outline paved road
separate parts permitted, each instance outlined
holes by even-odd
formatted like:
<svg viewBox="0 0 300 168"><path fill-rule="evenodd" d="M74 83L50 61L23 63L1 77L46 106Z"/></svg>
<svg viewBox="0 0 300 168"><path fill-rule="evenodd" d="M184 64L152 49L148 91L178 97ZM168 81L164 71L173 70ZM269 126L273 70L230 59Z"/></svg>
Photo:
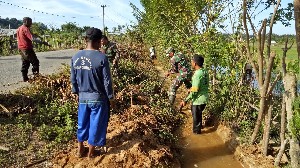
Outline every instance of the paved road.
<svg viewBox="0 0 300 168"><path fill-rule="evenodd" d="M22 82L22 78L21 71L20 72L22 61L21 62L21 57L20 55L17 55L13 56L0 56L0 93L14 92L15 89L25 86L29 85L28 83ZM43 74L51 74L57 72L62 65L63 64L70 64L70 60L73 55L78 51L71 49L69 50L64 50L56 51L44 52L36 53L38 58L40 62L40 73ZM29 73L29 75L33 75L32 74L31 70L32 66L30 66Z"/></svg>

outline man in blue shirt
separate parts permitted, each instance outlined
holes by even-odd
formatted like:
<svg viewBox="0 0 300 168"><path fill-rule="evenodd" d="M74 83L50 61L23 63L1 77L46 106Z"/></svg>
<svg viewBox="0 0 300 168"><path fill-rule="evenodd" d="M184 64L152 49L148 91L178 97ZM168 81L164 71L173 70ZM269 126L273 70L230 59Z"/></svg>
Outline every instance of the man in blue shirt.
<svg viewBox="0 0 300 168"><path fill-rule="evenodd" d="M77 132L78 146L78 156L82 158L84 151L83 141L88 141L89 147L88 157L93 158L95 146L104 146L106 143L106 137L109 114L109 101L113 106L113 97L114 99L109 63L107 57L103 53L99 52L100 45L102 34L101 30L95 28L91 28L86 31L86 38L87 48L80 51L71 58L71 71L72 93L77 94L79 99L78 114L78 128Z"/></svg>

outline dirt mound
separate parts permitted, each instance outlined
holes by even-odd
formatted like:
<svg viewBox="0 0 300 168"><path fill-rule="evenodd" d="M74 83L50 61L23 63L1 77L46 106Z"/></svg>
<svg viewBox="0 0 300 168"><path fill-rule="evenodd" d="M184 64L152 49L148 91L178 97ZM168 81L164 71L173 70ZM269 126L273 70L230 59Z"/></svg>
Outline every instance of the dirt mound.
<svg viewBox="0 0 300 168"><path fill-rule="evenodd" d="M169 147L160 143L158 138L155 135L157 124L155 117L148 109L144 109L141 107L143 109L130 108L120 115L112 115L109 122L107 138L107 151L101 147L96 149L97 157L91 160L85 157L81 158L76 158L77 147L75 142L74 145L69 151L63 151L56 156L53 161L55 167L121 167L150 167L165 166L170 163L179 163L173 156ZM173 168L175 165L167 165ZM142 110L144 114L141 113Z"/></svg>

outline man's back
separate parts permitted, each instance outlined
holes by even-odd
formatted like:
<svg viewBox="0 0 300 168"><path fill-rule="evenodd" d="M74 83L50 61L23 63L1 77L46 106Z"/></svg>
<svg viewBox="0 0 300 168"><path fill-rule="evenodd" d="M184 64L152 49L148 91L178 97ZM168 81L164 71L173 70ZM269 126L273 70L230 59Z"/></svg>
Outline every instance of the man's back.
<svg viewBox="0 0 300 168"><path fill-rule="evenodd" d="M172 57L170 61L172 65L176 70L175 71L179 72L183 73L181 72L186 72L191 73L190 66L188 62L183 54L179 52L180 53L175 53L173 57Z"/></svg>
<svg viewBox="0 0 300 168"><path fill-rule="evenodd" d="M76 93L82 92L95 93L100 93L106 95L109 99L113 94L111 88L112 84L110 79L111 79L110 71L107 58L104 54L96 50L82 50L72 57L71 65L72 64L71 74L71 78L73 86L73 92Z"/></svg>
<svg viewBox="0 0 300 168"><path fill-rule="evenodd" d="M23 25L19 27L17 31L17 35L18 47L20 49L33 49L32 40L32 35L29 28L24 25Z"/></svg>

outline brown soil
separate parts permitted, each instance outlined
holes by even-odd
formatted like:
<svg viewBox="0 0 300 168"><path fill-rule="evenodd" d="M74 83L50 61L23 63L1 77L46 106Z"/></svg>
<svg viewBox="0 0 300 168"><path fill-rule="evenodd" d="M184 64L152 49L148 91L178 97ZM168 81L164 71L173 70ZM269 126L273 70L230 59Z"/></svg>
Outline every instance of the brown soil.
<svg viewBox="0 0 300 168"><path fill-rule="evenodd" d="M208 167L212 168L227 167L233 168L248 167L262 167L267 168L272 167L272 160L260 155L257 146L246 147L238 145L238 141L230 129L222 126L208 127L204 128L201 135L195 135L191 134L192 119L188 105L182 110L187 118L186 122L182 128L178 132L179 140L176 148L180 151L181 157L175 156L169 146L161 145L158 139L155 135L156 122L155 117L151 112L145 114L142 118L136 117L134 113L138 113L142 107L146 111L148 107L135 105L131 107L121 114L113 115L110 119L107 137L107 150L99 148L96 150L97 156L93 159L89 160L87 157L79 158L76 157L77 149L77 143L73 141L73 145L68 149L57 154L52 161L54 167L84 167L88 168L95 167ZM176 102L179 103L183 96L178 96ZM157 66L162 76L163 71L161 67ZM179 92L184 95L183 88ZM163 162L170 164L161 165Z"/></svg>
<svg viewBox="0 0 300 168"><path fill-rule="evenodd" d="M56 156L53 161L55 167L149 167L158 166L162 163L175 163L168 166L173 167L179 164L178 162L173 156L169 147L161 145L155 136L152 128L156 127L155 117L151 114L147 114L142 118L129 118L136 115L132 114L138 111L134 108L131 108L122 114L114 115L110 118L107 137L107 152L103 149L98 148L95 152L99 155L90 160L86 157L80 158L76 158L77 147L76 141L71 149L67 151L63 151Z"/></svg>

